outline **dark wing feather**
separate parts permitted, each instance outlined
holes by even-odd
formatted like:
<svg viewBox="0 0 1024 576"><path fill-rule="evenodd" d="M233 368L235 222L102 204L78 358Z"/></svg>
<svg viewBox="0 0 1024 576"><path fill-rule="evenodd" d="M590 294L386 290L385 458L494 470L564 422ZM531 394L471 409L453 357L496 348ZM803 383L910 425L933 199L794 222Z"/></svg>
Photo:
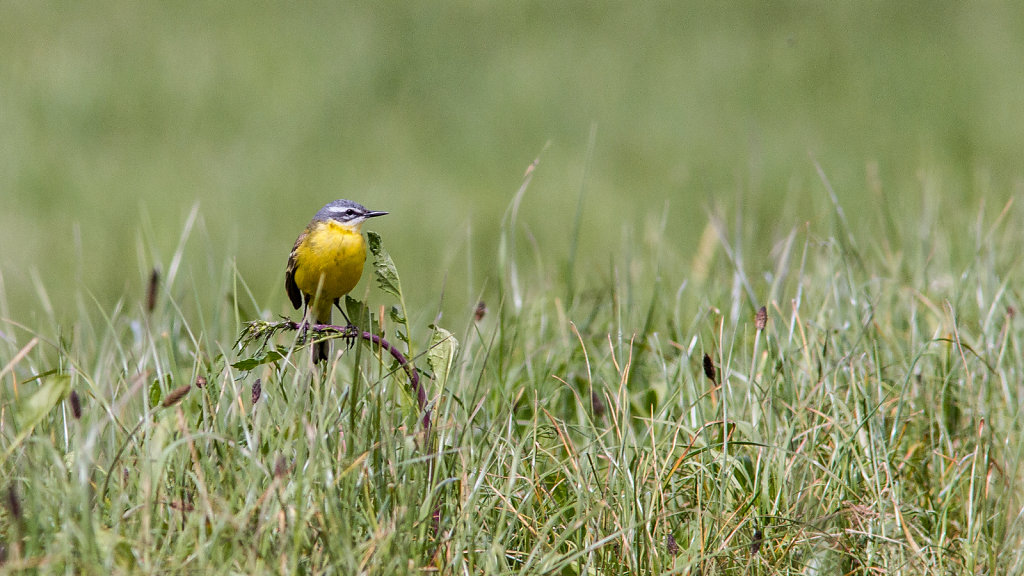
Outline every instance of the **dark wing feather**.
<svg viewBox="0 0 1024 576"><path fill-rule="evenodd" d="M295 309L299 309L303 304L303 294L295 282L295 272L298 266L296 258L296 251L298 247L306 238L308 231L304 231L297 239L289 257L286 270L285 285L286 291L292 304Z"/></svg>

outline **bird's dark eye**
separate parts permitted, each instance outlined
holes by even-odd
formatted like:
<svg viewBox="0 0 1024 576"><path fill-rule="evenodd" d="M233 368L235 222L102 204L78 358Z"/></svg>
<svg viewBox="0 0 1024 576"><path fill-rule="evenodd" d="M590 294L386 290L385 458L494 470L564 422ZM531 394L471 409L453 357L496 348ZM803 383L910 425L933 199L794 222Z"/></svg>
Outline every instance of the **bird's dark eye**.
<svg viewBox="0 0 1024 576"><path fill-rule="evenodd" d="M346 215L351 217L356 215L356 211L352 209L348 209L347 211L346 209Z"/></svg>

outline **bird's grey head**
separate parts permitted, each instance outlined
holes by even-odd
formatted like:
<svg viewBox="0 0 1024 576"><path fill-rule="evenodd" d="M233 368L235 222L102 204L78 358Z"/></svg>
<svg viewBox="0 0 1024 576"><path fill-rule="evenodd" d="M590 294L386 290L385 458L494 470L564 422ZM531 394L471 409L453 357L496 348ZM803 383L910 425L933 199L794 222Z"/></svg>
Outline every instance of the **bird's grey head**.
<svg viewBox="0 0 1024 576"><path fill-rule="evenodd" d="M343 223L353 225L357 225L369 218L380 216L388 214L387 212L377 211L372 211L357 203L349 200L339 199L329 203L319 210L314 217L314 221L334 220Z"/></svg>

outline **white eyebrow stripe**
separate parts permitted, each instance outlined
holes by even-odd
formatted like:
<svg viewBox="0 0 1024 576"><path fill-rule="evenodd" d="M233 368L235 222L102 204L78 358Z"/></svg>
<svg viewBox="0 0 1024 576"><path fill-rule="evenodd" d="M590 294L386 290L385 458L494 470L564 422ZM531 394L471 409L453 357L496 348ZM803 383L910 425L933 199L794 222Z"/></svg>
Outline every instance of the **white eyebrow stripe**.
<svg viewBox="0 0 1024 576"><path fill-rule="evenodd" d="M331 206L333 207L328 208L328 211L334 213L343 213L350 209L350 207L335 206Z"/></svg>

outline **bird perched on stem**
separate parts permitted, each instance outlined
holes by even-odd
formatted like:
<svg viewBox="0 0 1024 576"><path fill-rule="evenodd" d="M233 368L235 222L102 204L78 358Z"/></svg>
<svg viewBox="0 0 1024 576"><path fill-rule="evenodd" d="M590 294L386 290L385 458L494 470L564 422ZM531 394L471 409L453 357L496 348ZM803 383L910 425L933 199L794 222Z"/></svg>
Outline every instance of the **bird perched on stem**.
<svg viewBox="0 0 1024 576"><path fill-rule="evenodd" d="M388 214L381 211L372 211L353 201L340 199L329 203L319 210L306 228L298 237L288 259L285 281L285 288L292 304L297 309L304 306L304 322L310 322L309 312L312 308L312 321L318 324L330 324L332 320L332 306L337 307L345 317L347 323L351 324L339 304L340 299L353 289L361 277L366 257L366 244L360 228L367 219ZM313 345L313 363L329 359L330 342L322 341Z"/></svg>

